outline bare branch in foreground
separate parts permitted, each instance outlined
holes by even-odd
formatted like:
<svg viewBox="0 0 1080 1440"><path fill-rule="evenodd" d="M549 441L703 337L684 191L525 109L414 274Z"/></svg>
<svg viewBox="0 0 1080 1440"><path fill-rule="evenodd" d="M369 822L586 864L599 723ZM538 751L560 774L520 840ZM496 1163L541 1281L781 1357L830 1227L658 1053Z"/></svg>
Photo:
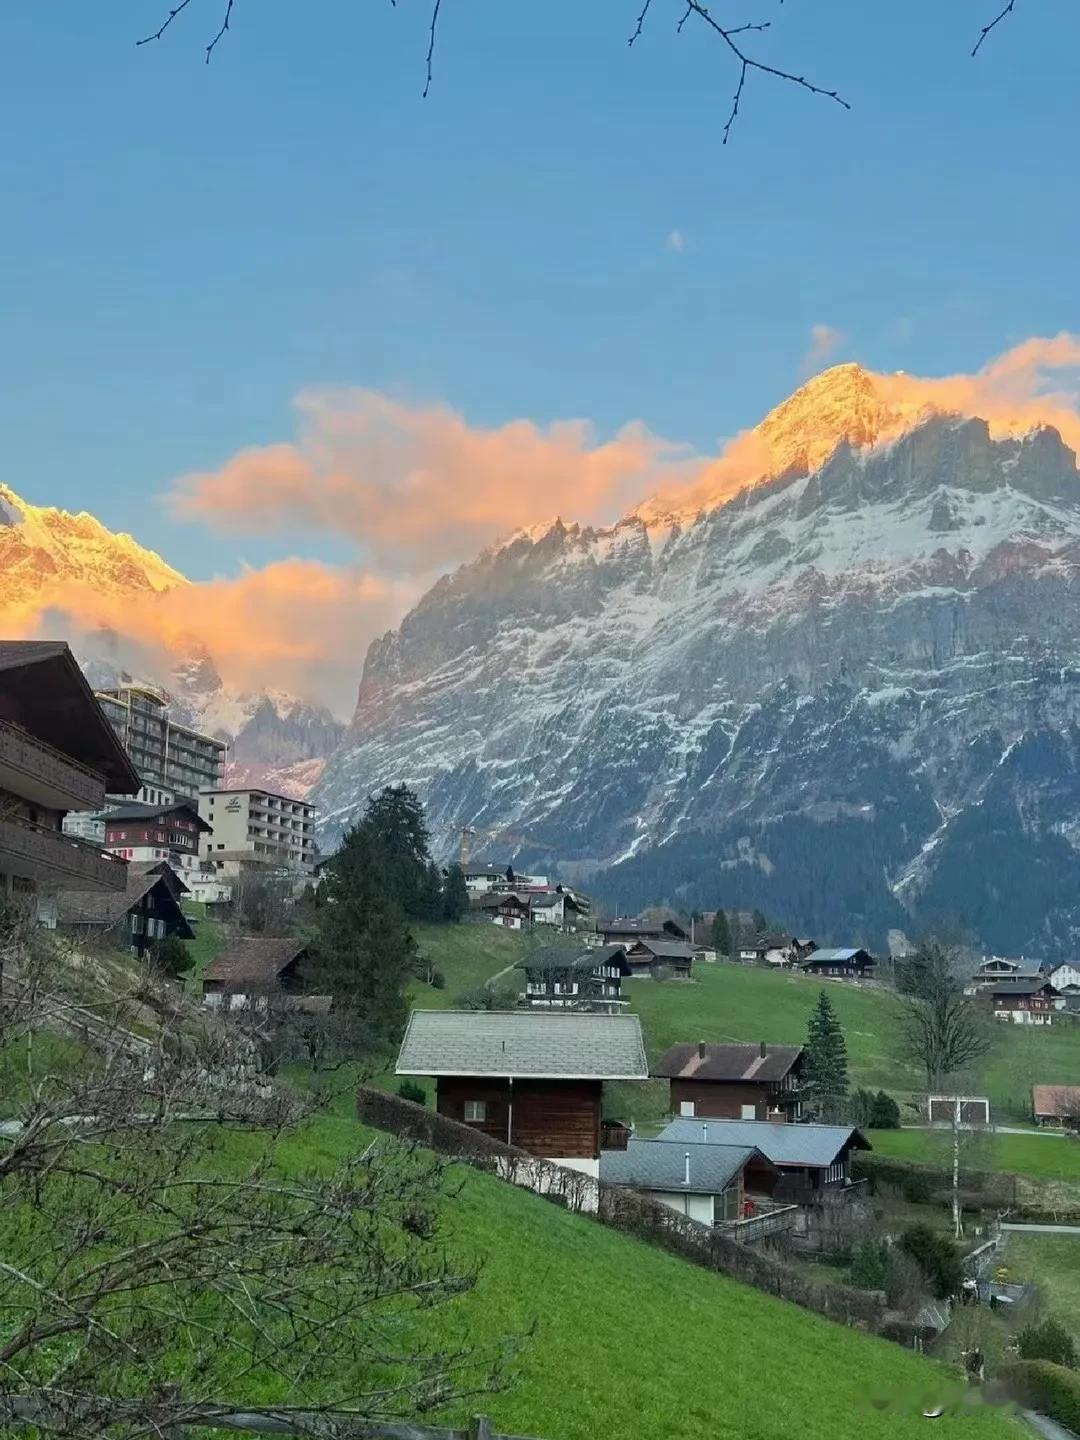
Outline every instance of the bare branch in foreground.
<svg viewBox="0 0 1080 1440"><path fill-rule="evenodd" d="M971 52L972 57L976 56L991 32L1014 10L1015 0L1008 0L1000 12L986 25L981 28L979 36Z"/></svg>

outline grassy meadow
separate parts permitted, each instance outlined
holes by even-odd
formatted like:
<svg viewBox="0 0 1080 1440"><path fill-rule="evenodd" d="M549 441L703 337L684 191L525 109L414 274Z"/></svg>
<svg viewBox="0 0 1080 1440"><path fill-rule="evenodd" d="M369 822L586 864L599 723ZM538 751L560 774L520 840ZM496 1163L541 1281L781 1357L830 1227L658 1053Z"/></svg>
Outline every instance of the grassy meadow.
<svg viewBox="0 0 1080 1440"><path fill-rule="evenodd" d="M962 1162L970 1168L1028 1175L1040 1179L1069 1181L1080 1184L1080 1140L1049 1133L1033 1133L1029 1135L995 1133L985 1134L965 1132L962 1136ZM947 1130L872 1131L870 1138L877 1153L924 1163L951 1164L951 1133Z"/></svg>

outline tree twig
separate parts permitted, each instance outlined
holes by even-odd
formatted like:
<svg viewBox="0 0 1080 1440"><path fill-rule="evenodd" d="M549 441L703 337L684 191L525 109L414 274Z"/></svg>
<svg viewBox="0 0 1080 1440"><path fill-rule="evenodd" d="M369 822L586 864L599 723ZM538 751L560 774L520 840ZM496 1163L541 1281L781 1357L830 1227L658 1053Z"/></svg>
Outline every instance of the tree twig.
<svg viewBox="0 0 1080 1440"><path fill-rule="evenodd" d="M971 52L971 56L975 57L990 34L1014 9L1015 0L1008 0L1000 12L987 24L981 28L978 38Z"/></svg>
<svg viewBox="0 0 1080 1440"><path fill-rule="evenodd" d="M421 98L427 98L432 82L432 62L435 44L437 23L441 4L441 0L434 0L431 16L429 31L429 43L426 58L426 79Z"/></svg>

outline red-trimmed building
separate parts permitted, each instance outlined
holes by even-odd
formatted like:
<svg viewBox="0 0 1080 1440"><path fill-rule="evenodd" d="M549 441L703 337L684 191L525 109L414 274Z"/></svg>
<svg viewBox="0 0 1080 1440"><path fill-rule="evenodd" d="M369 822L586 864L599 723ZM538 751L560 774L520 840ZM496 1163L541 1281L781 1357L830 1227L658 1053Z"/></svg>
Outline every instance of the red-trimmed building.
<svg viewBox="0 0 1080 1440"><path fill-rule="evenodd" d="M200 834L211 831L210 825L199 816L195 802L181 801L161 806L133 803L117 807L104 816L106 849L115 855L130 862L166 860L181 870L196 868L199 863Z"/></svg>

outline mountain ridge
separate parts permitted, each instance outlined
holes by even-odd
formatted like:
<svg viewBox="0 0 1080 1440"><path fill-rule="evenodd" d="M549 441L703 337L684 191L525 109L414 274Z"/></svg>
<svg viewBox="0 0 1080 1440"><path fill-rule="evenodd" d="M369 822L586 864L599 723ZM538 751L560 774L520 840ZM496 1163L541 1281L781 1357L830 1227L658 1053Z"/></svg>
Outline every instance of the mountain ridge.
<svg viewBox="0 0 1080 1440"><path fill-rule="evenodd" d="M784 473L755 473L726 501L680 513L637 510L608 528L585 529L563 521L496 546L435 585L399 626L368 649L351 730L314 791L332 836L376 785L404 780L421 788L439 846L449 855L461 826L518 831L562 858L565 877L596 884L627 907L662 899L682 904L755 903L825 938L879 940L884 932L950 914L995 942L994 902L974 899L974 875L996 873L981 854L993 832L1014 870L1020 857L1071 884L1080 797L1069 773L1053 782L1034 773L1049 736L1080 725L1077 675L1070 659L1079 641L1080 483L1075 456L1054 428L957 415L935 405L860 414L867 383L856 367L838 377L859 403L829 419L814 450L812 424L775 424ZM1058 952L1080 937L1080 916L1036 884L1012 938ZM941 878L962 870L961 854L973 876L950 890ZM863 443L846 435L852 412Z"/></svg>

